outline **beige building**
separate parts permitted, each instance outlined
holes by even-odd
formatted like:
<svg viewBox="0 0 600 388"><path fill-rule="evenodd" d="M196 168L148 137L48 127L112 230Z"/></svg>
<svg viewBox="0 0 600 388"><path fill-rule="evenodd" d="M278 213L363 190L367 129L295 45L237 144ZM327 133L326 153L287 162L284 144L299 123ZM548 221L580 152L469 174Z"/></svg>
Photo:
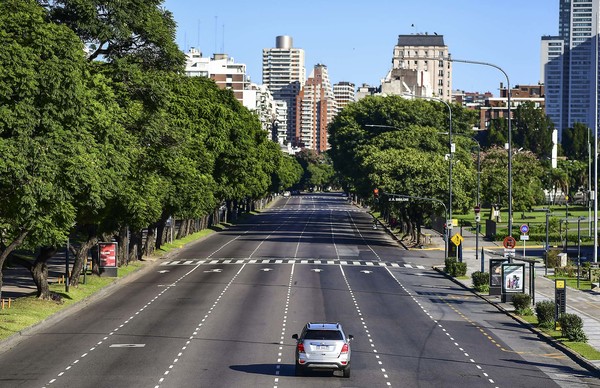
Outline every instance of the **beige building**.
<svg viewBox="0 0 600 388"><path fill-rule="evenodd" d="M396 95L410 94L419 97L436 97L450 102L452 98L452 63L444 59L449 57L448 47L444 44L443 35L416 34L418 35L399 35L397 44L394 49L391 69L381 83L381 94Z"/></svg>

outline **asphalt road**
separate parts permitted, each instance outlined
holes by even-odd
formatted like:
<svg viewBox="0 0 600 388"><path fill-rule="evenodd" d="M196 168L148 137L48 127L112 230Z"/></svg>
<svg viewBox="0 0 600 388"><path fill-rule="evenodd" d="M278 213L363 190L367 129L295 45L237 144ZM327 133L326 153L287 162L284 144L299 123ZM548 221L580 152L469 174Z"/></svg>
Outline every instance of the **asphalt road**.
<svg viewBox="0 0 600 388"><path fill-rule="evenodd" d="M0 386L5 387L427 387L600 387L600 381L529 331L482 300L430 268L442 261L440 252L409 254L381 230L373 230L370 215L348 204L339 194L314 194L280 199L276 206L242 224L212 236L183 250L179 255L156 266L144 276L122 286L119 290L57 323L36 332L12 350L0 354ZM339 321L355 339L352 344L352 378L341 378L339 373L323 372L294 377L294 335L308 321Z"/></svg>

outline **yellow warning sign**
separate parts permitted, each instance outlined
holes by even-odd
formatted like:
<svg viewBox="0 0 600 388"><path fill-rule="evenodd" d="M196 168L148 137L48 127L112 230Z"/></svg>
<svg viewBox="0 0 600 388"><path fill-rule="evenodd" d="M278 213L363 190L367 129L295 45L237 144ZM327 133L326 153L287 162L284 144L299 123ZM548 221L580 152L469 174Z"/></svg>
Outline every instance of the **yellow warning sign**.
<svg viewBox="0 0 600 388"><path fill-rule="evenodd" d="M452 242L457 246L458 246L463 242L464 238L458 233L456 233L451 239Z"/></svg>

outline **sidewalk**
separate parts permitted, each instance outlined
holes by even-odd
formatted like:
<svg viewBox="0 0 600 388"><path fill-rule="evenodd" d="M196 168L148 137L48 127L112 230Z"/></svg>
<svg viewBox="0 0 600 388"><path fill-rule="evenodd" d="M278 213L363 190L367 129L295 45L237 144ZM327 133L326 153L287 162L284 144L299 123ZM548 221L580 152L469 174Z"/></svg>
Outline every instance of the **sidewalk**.
<svg viewBox="0 0 600 388"><path fill-rule="evenodd" d="M567 287L566 296L567 302L566 312L576 314L582 318L584 324L583 328L588 338L588 344L600 351L600 293L593 291L583 291ZM467 228L463 228L461 234L464 239L462 243L463 247L462 261L466 263L468 280L457 280L465 286L471 288L472 284L470 278L472 273L481 270L481 249L484 248L485 272L489 272L489 258L503 258L503 248L501 243L486 240L480 235L479 240L479 249L476 260L476 236ZM554 301L555 290L554 280L546 278L544 264L535 264L534 276L535 280L535 302L546 300ZM485 299L499 308L508 312L515 311L511 303L502 303L499 296L480 295ZM441 235L434 231L424 231L424 233L430 233L432 237L432 244L428 248L444 250L444 241ZM588 364L600 371L600 361L583 360ZM526 265L526 289L525 293L529 293L529 269ZM516 263L521 255L518 248L516 250ZM548 275L553 274L553 269L548 269ZM456 229L453 233L460 232Z"/></svg>

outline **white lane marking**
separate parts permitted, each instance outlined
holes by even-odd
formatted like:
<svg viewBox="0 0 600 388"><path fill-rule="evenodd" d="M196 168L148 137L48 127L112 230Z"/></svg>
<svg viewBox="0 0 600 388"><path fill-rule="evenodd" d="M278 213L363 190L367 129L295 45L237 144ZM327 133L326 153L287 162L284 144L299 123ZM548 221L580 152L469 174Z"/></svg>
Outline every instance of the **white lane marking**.
<svg viewBox="0 0 600 388"><path fill-rule="evenodd" d="M293 278L295 267L293 263L289 279L285 305L282 323L282 327L277 357L274 383L273 388L277 388L279 380L280 372L282 364L282 359L284 340L286 336L287 316L289 308L292 288L293 284Z"/></svg>
<svg viewBox="0 0 600 388"><path fill-rule="evenodd" d="M436 320L435 320L416 298L396 277L387 266L386 269L390 275L395 281L411 298L434 323L446 334L459 351L461 351L466 358L468 358L471 363L475 365L478 370L482 371L482 374L486 377L488 377L487 373L485 373L482 367L474 361L464 349L450 336L445 328ZM494 382L491 378L487 380L492 384L494 384Z"/></svg>
<svg viewBox="0 0 600 388"><path fill-rule="evenodd" d="M185 351L187 347L199 332L211 313L218 304L223 296L246 266L246 264L244 264L227 284L224 288L207 313L201 320L193 331L192 335L190 335L188 340L179 352L173 363L169 365L168 369L164 372L164 376L168 375L170 370L173 368L175 363L183 356ZM153 388L159 388L163 381L164 381L164 377L159 380L159 382Z"/></svg>
<svg viewBox="0 0 600 388"><path fill-rule="evenodd" d="M198 269L202 263L197 263L196 265L170 285L168 285L152 299L136 312L135 312L134 316L130 317L125 323L129 323L135 316L138 316L148 308L155 301L165 293L176 286L178 282L179 282ZM122 324L111 331L91 349L97 349L99 345L101 345L117 332L125 324ZM251 231L248 229L247 231L230 240L208 256L207 259L210 259L212 256L223 248ZM73 366L79 363L80 359L78 358L65 367L65 368L56 375L60 377L64 376L65 372L71 370ZM57 380L57 378L53 378L44 386L41 388L47 388L47 386L54 384ZM84 353L80 358L86 357L88 353ZM242 268L246 265L244 264Z"/></svg>

